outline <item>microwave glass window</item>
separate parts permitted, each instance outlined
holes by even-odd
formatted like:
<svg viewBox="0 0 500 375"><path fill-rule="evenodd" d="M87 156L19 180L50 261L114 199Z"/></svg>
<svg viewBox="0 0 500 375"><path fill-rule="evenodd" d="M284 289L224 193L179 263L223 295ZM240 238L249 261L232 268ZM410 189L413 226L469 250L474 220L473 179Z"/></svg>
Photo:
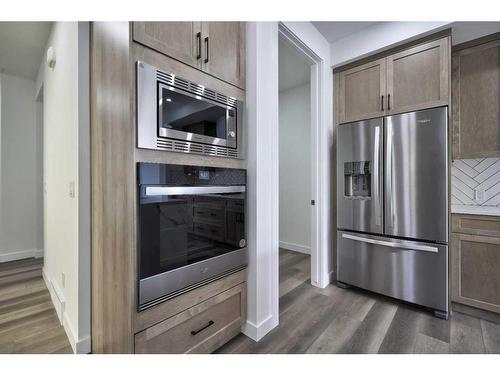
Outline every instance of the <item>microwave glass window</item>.
<svg viewBox="0 0 500 375"><path fill-rule="evenodd" d="M194 133L200 135L225 139L227 135L227 120L226 118L227 112L226 108L174 91L168 89L168 87L161 88L161 96L159 99L159 106L161 113L160 120L161 122L160 127L185 132Z"/></svg>

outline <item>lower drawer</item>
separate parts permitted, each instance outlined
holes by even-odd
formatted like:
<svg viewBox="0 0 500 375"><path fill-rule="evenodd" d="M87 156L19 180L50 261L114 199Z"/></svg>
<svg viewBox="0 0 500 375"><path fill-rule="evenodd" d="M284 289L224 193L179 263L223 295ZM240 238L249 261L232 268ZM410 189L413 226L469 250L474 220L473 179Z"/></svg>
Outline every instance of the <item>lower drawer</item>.
<svg viewBox="0 0 500 375"><path fill-rule="evenodd" d="M338 231L337 265L337 279L342 282L402 300L429 307L436 310L448 312L448 247L444 245L392 239L385 237Z"/></svg>
<svg viewBox="0 0 500 375"><path fill-rule="evenodd" d="M230 289L196 305L170 318L140 332L135 335L135 353L208 353L215 350L241 331L241 326L246 314L246 283L242 283Z"/></svg>

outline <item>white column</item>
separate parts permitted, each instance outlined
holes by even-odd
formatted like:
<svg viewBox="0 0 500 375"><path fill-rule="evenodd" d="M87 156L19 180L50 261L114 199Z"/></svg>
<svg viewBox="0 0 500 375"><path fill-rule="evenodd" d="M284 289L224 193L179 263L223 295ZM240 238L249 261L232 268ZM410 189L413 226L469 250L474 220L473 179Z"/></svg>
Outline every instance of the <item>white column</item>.
<svg viewBox="0 0 500 375"><path fill-rule="evenodd" d="M279 324L278 258L279 236L279 203L278 198L279 180L278 147L279 143L278 100L278 22L248 22L246 32L247 47L246 72L246 124L248 144L247 149L248 171L248 202L247 206L249 263L247 280L248 288L247 321L244 327L244 334L257 341Z"/></svg>

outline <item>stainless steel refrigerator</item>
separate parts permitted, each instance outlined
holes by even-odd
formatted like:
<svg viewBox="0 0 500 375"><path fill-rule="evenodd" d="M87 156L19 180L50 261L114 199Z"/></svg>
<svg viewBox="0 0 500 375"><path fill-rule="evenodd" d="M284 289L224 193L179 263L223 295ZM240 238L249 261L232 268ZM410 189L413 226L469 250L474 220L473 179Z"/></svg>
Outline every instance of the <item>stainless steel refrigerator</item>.
<svg viewBox="0 0 500 375"><path fill-rule="evenodd" d="M337 279L340 285L346 284L355 286L433 309L437 316L447 318L448 314L448 122L447 107L431 109L339 125L337 141L337 220L338 224L337 243Z"/></svg>

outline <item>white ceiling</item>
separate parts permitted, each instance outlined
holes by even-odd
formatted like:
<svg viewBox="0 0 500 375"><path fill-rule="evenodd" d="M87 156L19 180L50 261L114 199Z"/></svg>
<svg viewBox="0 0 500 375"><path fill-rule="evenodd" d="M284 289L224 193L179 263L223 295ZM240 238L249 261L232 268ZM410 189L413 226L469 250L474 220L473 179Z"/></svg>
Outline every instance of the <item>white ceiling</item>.
<svg viewBox="0 0 500 375"><path fill-rule="evenodd" d="M288 43L280 38L279 43L279 91L287 90L304 84L310 81L310 65L305 56Z"/></svg>
<svg viewBox="0 0 500 375"><path fill-rule="evenodd" d="M0 22L0 70L5 73L31 79L35 79L43 56L45 47L50 31L52 22Z"/></svg>
<svg viewBox="0 0 500 375"><path fill-rule="evenodd" d="M365 22L351 21L347 22L341 21L329 21L325 22L311 22L325 38L331 43L341 39L349 35L380 22Z"/></svg>

